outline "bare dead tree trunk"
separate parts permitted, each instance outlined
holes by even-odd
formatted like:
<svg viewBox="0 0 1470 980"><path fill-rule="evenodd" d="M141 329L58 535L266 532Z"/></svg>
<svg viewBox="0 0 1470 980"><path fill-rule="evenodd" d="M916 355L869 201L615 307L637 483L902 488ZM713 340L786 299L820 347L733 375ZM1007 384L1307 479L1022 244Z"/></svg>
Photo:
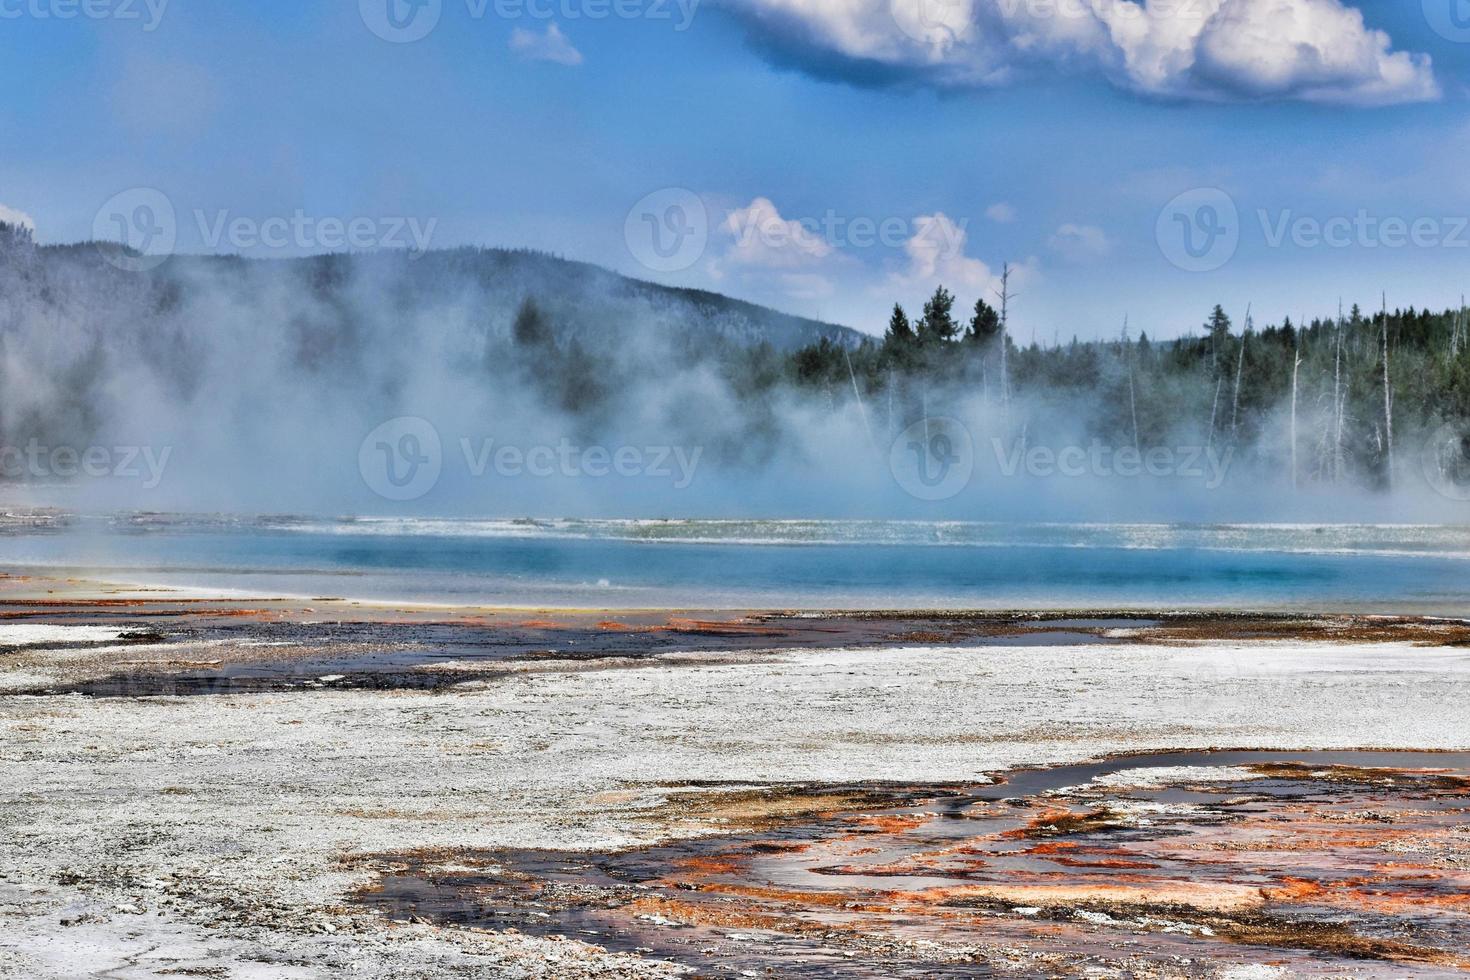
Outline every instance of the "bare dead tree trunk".
<svg viewBox="0 0 1470 980"><path fill-rule="evenodd" d="M1297 424L1299 371L1302 361L1299 336L1294 356L1294 362L1292 378L1292 393L1290 435L1291 445L1290 450L1292 482L1294 488L1300 488L1298 465L1298 431Z"/></svg>
<svg viewBox="0 0 1470 980"><path fill-rule="evenodd" d="M864 401L856 379L855 374L847 348L844 345L844 355L852 386L863 424L871 446L877 451L877 444L868 417Z"/></svg>
<svg viewBox="0 0 1470 980"><path fill-rule="evenodd" d="M1005 262L1001 279L1001 288L998 294L1001 303L1000 314L1000 378L1001 396L1005 421L1008 427L1009 421L1010 398L1008 371L1008 306L1011 295L1009 288L1009 264Z"/></svg>
<svg viewBox="0 0 1470 980"><path fill-rule="evenodd" d="M1457 311L1453 323L1451 349L1451 355L1452 359L1458 358L1462 340L1462 332L1464 328L1464 322L1466 307L1464 294L1462 294L1460 307Z"/></svg>
<svg viewBox="0 0 1470 980"><path fill-rule="evenodd" d="M1207 444L1207 448L1213 448L1213 442L1217 426L1218 408L1221 390L1223 383L1223 377L1217 376L1217 381L1212 408Z"/></svg>
<svg viewBox="0 0 1470 980"><path fill-rule="evenodd" d="M1390 355L1388 331L1388 316L1385 291L1383 295L1382 311L1383 321L1382 327L1383 381L1387 485L1391 489L1393 485L1394 471L1392 400L1392 391L1390 377Z"/></svg>
<svg viewBox="0 0 1470 980"><path fill-rule="evenodd" d="M1251 328L1251 309L1248 304L1242 333L1234 387L1231 432L1231 439L1232 445L1236 443L1238 428L1240 395L1243 372L1243 366L1246 342Z"/></svg>
<svg viewBox="0 0 1470 980"><path fill-rule="evenodd" d="M1130 409L1132 421L1133 445L1137 452L1140 448L1139 429L1137 411L1133 352L1128 332L1128 318L1125 313L1122 338L1128 370Z"/></svg>
<svg viewBox="0 0 1470 980"><path fill-rule="evenodd" d="M887 419L888 437L891 443L895 434L894 419L894 400L895 374L894 370L890 367L887 389Z"/></svg>
<svg viewBox="0 0 1470 980"><path fill-rule="evenodd" d="M1342 482L1344 463L1342 449L1343 437L1344 395L1342 385L1342 359L1343 335L1345 324L1340 300L1335 345L1334 403L1334 422L1335 426L1333 460L1333 482Z"/></svg>

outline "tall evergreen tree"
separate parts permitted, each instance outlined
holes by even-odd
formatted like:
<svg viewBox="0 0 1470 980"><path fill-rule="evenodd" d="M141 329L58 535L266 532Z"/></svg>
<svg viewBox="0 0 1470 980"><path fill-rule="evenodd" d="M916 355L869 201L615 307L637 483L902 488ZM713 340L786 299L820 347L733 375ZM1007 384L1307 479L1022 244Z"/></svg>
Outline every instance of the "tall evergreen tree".
<svg viewBox="0 0 1470 980"><path fill-rule="evenodd" d="M959 332L959 326L953 316L954 296L941 285L936 290L932 297L925 303L923 316L919 323L917 333L920 346L929 346L954 340Z"/></svg>
<svg viewBox="0 0 1470 980"><path fill-rule="evenodd" d="M885 336L885 343L897 347L906 346L914 341L915 337L914 331L905 312L900 304L895 303Z"/></svg>
<svg viewBox="0 0 1470 980"><path fill-rule="evenodd" d="M1212 359L1218 364L1219 358L1227 352L1227 341L1230 336L1231 320L1221 305L1217 304L1214 308L1205 324L1205 329L1210 340L1210 347Z"/></svg>
<svg viewBox="0 0 1470 980"><path fill-rule="evenodd" d="M516 346L523 349L545 348L551 345L553 341L552 329L549 321L532 298L528 297L522 303L513 322L512 337Z"/></svg>
<svg viewBox="0 0 1470 980"><path fill-rule="evenodd" d="M968 342L983 347L988 347L999 337L1001 330L1000 317L998 312L982 298L977 301L964 338Z"/></svg>

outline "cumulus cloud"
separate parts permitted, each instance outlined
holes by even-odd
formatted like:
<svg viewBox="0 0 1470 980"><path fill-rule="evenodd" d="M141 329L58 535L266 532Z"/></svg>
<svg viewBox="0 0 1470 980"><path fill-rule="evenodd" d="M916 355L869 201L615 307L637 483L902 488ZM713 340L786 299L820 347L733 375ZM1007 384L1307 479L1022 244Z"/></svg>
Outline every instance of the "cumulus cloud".
<svg viewBox="0 0 1470 980"><path fill-rule="evenodd" d="M784 218L771 199L757 196L748 206L729 210L720 228L729 236L729 245L723 255L716 260L717 272L729 267L741 267L791 270L810 267L829 257L835 251L832 244L798 220Z"/></svg>
<svg viewBox="0 0 1470 980"><path fill-rule="evenodd" d="M837 291L832 277L852 265L814 222L784 217L771 199L757 196L748 205L727 210L722 220L711 228L711 256L705 267L711 279L720 284L728 280L741 291L771 303L810 303L832 297Z"/></svg>
<svg viewBox="0 0 1470 980"><path fill-rule="evenodd" d="M1083 261L1108 255L1113 245L1104 230L1096 226L1067 223L1060 226L1050 239L1049 244L1052 249L1071 261Z"/></svg>
<svg viewBox="0 0 1470 980"><path fill-rule="evenodd" d="M1392 51L1388 34L1366 28L1361 11L1331 0L1238 0L1224 6L1199 35L1192 75L1194 83L1262 98L1284 93L1308 100L1377 103L1426 100L1439 95L1428 56Z"/></svg>
<svg viewBox="0 0 1470 980"><path fill-rule="evenodd" d="M914 220L915 233L904 246L909 266L900 278L912 282L945 284L955 288L983 289L988 287L995 278L989 266L983 261L965 254L968 236L963 223L957 223L941 211L934 214L920 216Z"/></svg>
<svg viewBox="0 0 1470 980"><path fill-rule="evenodd" d="M549 23L543 35L517 26L512 32L509 42L510 49L528 60L544 61L569 66L581 65L584 57L554 23Z"/></svg>
<svg viewBox="0 0 1470 980"><path fill-rule="evenodd" d="M34 220L25 212L12 208L0 202L0 223L22 226L34 231L35 227Z"/></svg>
<svg viewBox="0 0 1470 980"><path fill-rule="evenodd" d="M994 303L1000 293L1002 267L968 254L969 239L963 222L956 222L941 211L914 219L915 233L905 246L906 266L889 277L886 285L871 291L890 300L896 294L906 306L917 309L937 286L943 285L956 295L966 316L975 300L981 298ZM1010 288L1012 296L1041 277L1040 262L1033 256L1022 261L1010 263Z"/></svg>
<svg viewBox="0 0 1470 980"><path fill-rule="evenodd" d="M1042 3L1013 0L722 0L751 26L754 35L773 56L810 71L866 84L917 83L951 88L1002 85L1043 70L1078 71L1102 76L1120 88L1149 96L1207 101L1297 101L1373 105L1433 100L1440 95L1429 55L1394 50L1388 34L1367 27L1360 10L1339 0L1064 0Z"/></svg>
<svg viewBox="0 0 1470 980"><path fill-rule="evenodd" d="M757 196L746 205L725 211L722 220L712 226L710 259L704 264L707 274L717 283L776 301L814 303L845 295L877 297L887 304L898 296L906 303L919 302L940 284L966 297L991 296L1000 286L1000 267L971 254L967 222L939 211L905 220L893 219L903 231L888 239L888 232L860 232L856 221L829 223L824 219L785 217L771 199ZM1013 284L1036 276L1040 268L1035 257L1012 265Z"/></svg>

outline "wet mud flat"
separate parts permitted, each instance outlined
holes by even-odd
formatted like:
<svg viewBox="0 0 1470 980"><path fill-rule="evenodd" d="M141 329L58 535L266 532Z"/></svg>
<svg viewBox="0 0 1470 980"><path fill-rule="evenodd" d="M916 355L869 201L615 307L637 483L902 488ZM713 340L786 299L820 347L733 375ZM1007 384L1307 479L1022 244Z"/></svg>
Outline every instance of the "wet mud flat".
<svg viewBox="0 0 1470 980"><path fill-rule="evenodd" d="M666 787L670 813L726 825L728 832L657 846L589 853L531 850L441 850L358 856L347 862L377 876L351 898L393 921L576 938L612 950L674 961L701 976L854 977L1035 977L1093 975L1141 977L1431 977L1470 975L1470 754L1466 753L1214 751L1121 756L1103 762L1007 773L989 784L936 786Z"/></svg>
<svg viewBox="0 0 1470 980"><path fill-rule="evenodd" d="M383 606L325 597L306 602L286 599L228 600L169 597L13 596L30 583L24 576L0 577L0 654L10 666L63 649L74 654L54 681L11 690L15 693L140 697L330 689L439 690L544 665L548 667L670 665L669 654L759 655L774 650L939 646L962 648L1086 645L1172 645L1219 642L1411 643L1415 645L1470 648L1470 620L1394 616L1276 615L1219 612L1134 614L1103 610L1039 613L702 611L698 610L546 610ZM117 628L118 636L110 641L38 644L6 643L4 626L30 623Z"/></svg>

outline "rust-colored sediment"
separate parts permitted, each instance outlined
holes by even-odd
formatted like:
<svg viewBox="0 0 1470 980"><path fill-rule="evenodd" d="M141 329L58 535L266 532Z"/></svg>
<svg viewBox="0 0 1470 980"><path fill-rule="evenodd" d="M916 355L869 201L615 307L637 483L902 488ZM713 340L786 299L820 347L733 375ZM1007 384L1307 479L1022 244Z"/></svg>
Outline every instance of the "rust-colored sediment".
<svg viewBox="0 0 1470 980"><path fill-rule="evenodd" d="M1228 642L1392 642L1470 648L1470 621L1406 617L1202 613L1144 614L1110 611L983 613L922 611L803 613L761 611L520 609L472 606L453 608L376 604L326 596L310 600L197 598L170 594L109 596L95 583L17 576L1 581L0 621L80 623L154 629L162 634L155 642L200 642L249 636L253 628L331 628L302 644L221 644L216 671L189 666L205 657L185 656L109 672L107 664L68 663L76 684L59 688L93 694L204 693L301 685L323 673L342 674L342 669L316 670L316 663L352 664L343 685L379 688L441 686L487 680L505 660L575 661L581 670L652 662L657 654L741 653L754 656L771 650L950 645L1003 645L1013 638L1030 644L1180 644ZM464 651L448 675L442 651ZM261 659L275 665L265 672L255 669Z"/></svg>
<svg viewBox="0 0 1470 980"><path fill-rule="evenodd" d="M556 933L590 932L609 945L700 963L693 950L728 940L731 930L757 930L764 946L729 948L734 967L779 970L784 956L832 956L841 976L891 976L917 961L1003 964L1012 976L1042 976L1152 961L1150 976L1213 977L1218 964L1276 964L1293 976L1401 977L1405 970L1470 971L1470 779L1456 764L1392 767L1273 758L1248 765L1249 778L1125 788L1082 781L1009 799L1003 785L971 797L953 787L922 788L740 790L723 801L715 791L680 800L681 819L744 830L656 848L576 857L513 851L478 856L470 866L504 870L456 877L433 871L438 862L464 865L466 856L397 856L390 871L358 897L369 904L404 908L405 895L433 896L409 905L426 918ZM484 900L502 911L489 923L466 911ZM411 882L432 879L434 891L415 891ZM516 918L531 902L539 917Z"/></svg>

